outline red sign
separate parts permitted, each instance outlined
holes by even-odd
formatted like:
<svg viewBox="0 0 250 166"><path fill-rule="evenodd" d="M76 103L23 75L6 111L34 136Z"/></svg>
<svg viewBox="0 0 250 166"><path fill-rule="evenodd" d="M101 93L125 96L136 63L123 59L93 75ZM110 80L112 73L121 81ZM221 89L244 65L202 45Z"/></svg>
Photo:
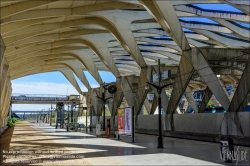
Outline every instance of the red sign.
<svg viewBox="0 0 250 166"><path fill-rule="evenodd" d="M122 116L118 116L118 133L120 134L124 134L124 117Z"/></svg>
<svg viewBox="0 0 250 166"><path fill-rule="evenodd" d="M118 120L117 118L118 122L118 133L120 134L124 134L124 108L120 108L119 107L117 116Z"/></svg>

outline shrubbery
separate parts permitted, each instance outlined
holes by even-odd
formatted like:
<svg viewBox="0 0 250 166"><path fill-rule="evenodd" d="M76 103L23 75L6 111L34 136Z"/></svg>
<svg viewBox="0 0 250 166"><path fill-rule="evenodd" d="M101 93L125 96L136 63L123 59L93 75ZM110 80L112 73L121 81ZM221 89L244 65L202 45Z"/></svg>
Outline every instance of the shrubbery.
<svg viewBox="0 0 250 166"><path fill-rule="evenodd" d="M22 121L22 119L16 118L8 118L8 121L7 125L8 127L12 127L15 126L16 123L20 121Z"/></svg>

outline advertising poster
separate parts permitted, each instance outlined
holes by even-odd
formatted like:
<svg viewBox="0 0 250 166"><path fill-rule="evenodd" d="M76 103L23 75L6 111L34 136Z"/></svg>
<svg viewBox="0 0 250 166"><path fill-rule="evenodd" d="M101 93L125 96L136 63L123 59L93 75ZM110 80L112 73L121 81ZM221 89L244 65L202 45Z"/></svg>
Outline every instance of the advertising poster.
<svg viewBox="0 0 250 166"><path fill-rule="evenodd" d="M120 108L119 110L118 108L118 115L117 113L118 117L117 115L118 125L118 133L120 134L124 134L124 108Z"/></svg>
<svg viewBox="0 0 250 166"><path fill-rule="evenodd" d="M131 107L129 108L125 108L124 113L124 120L125 130L124 134L127 135L131 136L132 134L132 109Z"/></svg>

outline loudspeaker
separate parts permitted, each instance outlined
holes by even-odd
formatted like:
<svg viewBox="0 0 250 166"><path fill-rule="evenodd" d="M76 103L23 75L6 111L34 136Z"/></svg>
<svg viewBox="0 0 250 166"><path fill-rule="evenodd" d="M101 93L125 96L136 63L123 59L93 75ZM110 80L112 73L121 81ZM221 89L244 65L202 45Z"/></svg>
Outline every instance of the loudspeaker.
<svg viewBox="0 0 250 166"><path fill-rule="evenodd" d="M118 88L114 85L110 85L108 88L108 92L112 94L116 93L117 89Z"/></svg>

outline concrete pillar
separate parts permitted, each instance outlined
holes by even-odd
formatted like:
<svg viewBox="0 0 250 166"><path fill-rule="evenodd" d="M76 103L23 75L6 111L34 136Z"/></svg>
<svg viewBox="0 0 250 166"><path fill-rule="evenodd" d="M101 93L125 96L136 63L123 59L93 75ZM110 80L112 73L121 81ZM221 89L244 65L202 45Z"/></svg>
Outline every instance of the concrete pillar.
<svg viewBox="0 0 250 166"><path fill-rule="evenodd" d="M230 102L231 102L237 88L238 87L234 86L233 87L231 94L230 93L229 98Z"/></svg>
<svg viewBox="0 0 250 166"><path fill-rule="evenodd" d="M228 112L238 112L243 111L245 107L249 101L248 100L248 96L250 92L250 75L249 77L250 69L250 57L249 59L244 70L240 80L237 88L230 104L230 107L228 108Z"/></svg>
<svg viewBox="0 0 250 166"><path fill-rule="evenodd" d="M146 98L144 102L144 105L148 114L150 114L151 108L150 109L150 104L147 97Z"/></svg>
<svg viewBox="0 0 250 166"><path fill-rule="evenodd" d="M139 79L137 76L133 76L129 77L120 77L117 81L120 83L121 89L123 92L124 97L126 101L129 106L134 106L135 102L135 95L133 89L136 89L138 87L138 83Z"/></svg>
<svg viewBox="0 0 250 166"><path fill-rule="evenodd" d="M97 54L107 67L114 75L116 77L120 77L120 74L112 56L111 56L110 52L108 48L108 43L112 40L114 40L114 38L112 34L106 33L102 33L104 34L94 34L82 36L82 39L85 40L86 44Z"/></svg>
<svg viewBox="0 0 250 166"><path fill-rule="evenodd" d="M135 94L136 101L134 107L135 105L135 115L140 115L139 114L141 109L149 90L148 88L144 88L148 85L145 83L149 80L148 79L144 73L142 71L139 78L138 87L139 87L136 91L136 96ZM137 116L136 117L137 120Z"/></svg>
<svg viewBox="0 0 250 166"><path fill-rule="evenodd" d="M103 88L101 87L98 88L94 88L94 93L92 94L94 102L93 103L96 115L98 118L102 115L103 107L103 101L102 101L96 97L98 96L100 97L102 93Z"/></svg>
<svg viewBox="0 0 250 166"><path fill-rule="evenodd" d="M0 133L1 133L5 125L4 124L4 117L2 115L3 109L2 111L3 106L2 99L3 96L2 95L3 89L2 88L4 84L5 80L2 79L2 75L4 66L4 56L5 48L6 48L2 39L2 36L0 36L0 79L1 77L0 84Z"/></svg>
<svg viewBox="0 0 250 166"><path fill-rule="evenodd" d="M228 91L227 91L225 86L223 86L223 89L228 98L229 98L229 94Z"/></svg>
<svg viewBox="0 0 250 166"><path fill-rule="evenodd" d="M189 104L187 100L185 100L183 107L183 108L185 111L186 112ZM178 107L177 106L177 108L178 108Z"/></svg>
<svg viewBox="0 0 250 166"><path fill-rule="evenodd" d="M173 85L173 89L168 107L167 114L173 114L176 110L183 95L194 71L194 69L192 65L185 56L182 56L180 62L177 73L177 75L175 78L174 84Z"/></svg>
<svg viewBox="0 0 250 166"><path fill-rule="evenodd" d="M188 102L196 114L197 112L198 114L198 108L193 96L193 92L191 90L189 86L187 86L186 90L184 94L184 95L186 98Z"/></svg>
<svg viewBox="0 0 250 166"><path fill-rule="evenodd" d="M91 87L88 81L87 80L87 79L84 73L83 72L81 63L79 61L75 61L72 63L73 62L69 63L71 62L65 62L65 65L70 68L79 79L87 89L90 89Z"/></svg>
<svg viewBox="0 0 250 166"><path fill-rule="evenodd" d="M74 76L73 72L69 69L62 69L61 72L66 78L74 87L78 92L80 94L82 91Z"/></svg>
<svg viewBox="0 0 250 166"><path fill-rule="evenodd" d="M1 88L0 86L1 93L0 95L2 96L0 102L1 102L1 106L0 108L2 111L3 107L4 101L3 103L5 96L5 91L9 85L8 76L8 65L4 64L3 67L1 81Z"/></svg>
<svg viewBox="0 0 250 166"><path fill-rule="evenodd" d="M89 72L95 79L100 85L101 83L102 85L103 81L98 71L98 70L95 65L92 58L93 52L93 51L89 49L84 49L86 50L75 50L74 52L75 54L84 65Z"/></svg>
<svg viewBox="0 0 250 166"><path fill-rule="evenodd" d="M97 115L98 109L98 105L99 101L97 97L98 96L96 90L96 88L93 89L92 97L92 101L93 105L92 103L95 113L96 117Z"/></svg>
<svg viewBox="0 0 250 166"><path fill-rule="evenodd" d="M150 109L150 114L154 114L158 104L158 101L156 96L155 94L152 102L151 111Z"/></svg>
<svg viewBox="0 0 250 166"><path fill-rule="evenodd" d="M120 106L124 97L124 95L122 91L122 89L120 85L120 81L117 80L116 84L117 90L117 91L114 95L113 100L114 101L110 103L109 106L111 113L111 119L112 123L111 127L113 127L115 124L115 117L117 114L118 109Z"/></svg>
<svg viewBox="0 0 250 166"><path fill-rule="evenodd" d="M204 93L205 93L202 99L201 105L200 106L198 112L201 113L203 112L207 105L210 100L211 96L212 98L212 93L210 89L207 87Z"/></svg>
<svg viewBox="0 0 250 166"><path fill-rule="evenodd" d="M9 75L7 80L8 84L8 87L6 87L6 91L5 92L7 93L5 93L3 102L2 115L4 119L8 119L8 113L10 105L12 90L10 82L10 78ZM8 125L7 124L7 120L5 120L4 126Z"/></svg>
<svg viewBox="0 0 250 166"><path fill-rule="evenodd" d="M114 98L110 99L111 103L110 101L108 105L109 106L110 112L112 116L115 116L117 114L117 110L120 106L123 99L124 95L123 93L119 82L115 82L115 86L117 87L117 90L115 94L111 96Z"/></svg>
<svg viewBox="0 0 250 166"><path fill-rule="evenodd" d="M186 112L182 112L179 107L178 105L176 110L178 114L184 114Z"/></svg>
<svg viewBox="0 0 250 166"><path fill-rule="evenodd" d="M187 51L185 51L185 53L190 61L197 72L201 77L219 101L225 110L227 110L229 106L230 102L227 95L223 89L219 80L215 74L214 73L204 56L205 53L208 57L210 54L210 53L203 50L203 52L201 51L197 48L192 48L191 50Z"/></svg>
<svg viewBox="0 0 250 166"><path fill-rule="evenodd" d="M162 107L165 112L167 112L169 101L168 97L167 97L165 89L163 89L161 95L161 99ZM165 66L161 66L160 70L162 71L160 72L164 72L166 70L171 70L171 74L172 73L176 74L176 70L175 72L176 69L173 69L173 70L170 68ZM158 99L158 94L157 89L153 88L152 89L154 93L156 98L157 97ZM152 70L154 70L158 75L158 67L156 66L154 66ZM168 82L166 81L162 81L162 83L161 84L165 82ZM149 66L148 68L150 69Z"/></svg>
<svg viewBox="0 0 250 166"><path fill-rule="evenodd" d="M164 127L169 128L173 131L175 130L174 127L173 115L179 105L179 103L189 83L194 72L194 69L192 65L189 61L186 56L183 55L181 58L178 69L177 74L177 75L175 78L173 86L173 90L171 94L171 96L168 107L167 114L170 114L170 116L165 116L165 121L170 121L170 126L172 127L167 126L167 123L165 123L166 126Z"/></svg>
<svg viewBox="0 0 250 166"><path fill-rule="evenodd" d="M80 96L80 101L79 106L80 108L78 110L78 116L82 116L83 110L82 106L83 107L87 107L86 101L86 97L84 93L81 93Z"/></svg>
<svg viewBox="0 0 250 166"><path fill-rule="evenodd" d="M1 109L1 115L4 116L5 112L6 102L8 101L7 98L8 100L9 91L11 87L10 86L12 85L9 84L10 80L10 77L8 76L5 82L5 84L2 95L1 102L2 103L1 106L2 106Z"/></svg>
<svg viewBox="0 0 250 166"><path fill-rule="evenodd" d="M215 107L219 107L220 105L220 104L214 95L212 95L211 100Z"/></svg>

